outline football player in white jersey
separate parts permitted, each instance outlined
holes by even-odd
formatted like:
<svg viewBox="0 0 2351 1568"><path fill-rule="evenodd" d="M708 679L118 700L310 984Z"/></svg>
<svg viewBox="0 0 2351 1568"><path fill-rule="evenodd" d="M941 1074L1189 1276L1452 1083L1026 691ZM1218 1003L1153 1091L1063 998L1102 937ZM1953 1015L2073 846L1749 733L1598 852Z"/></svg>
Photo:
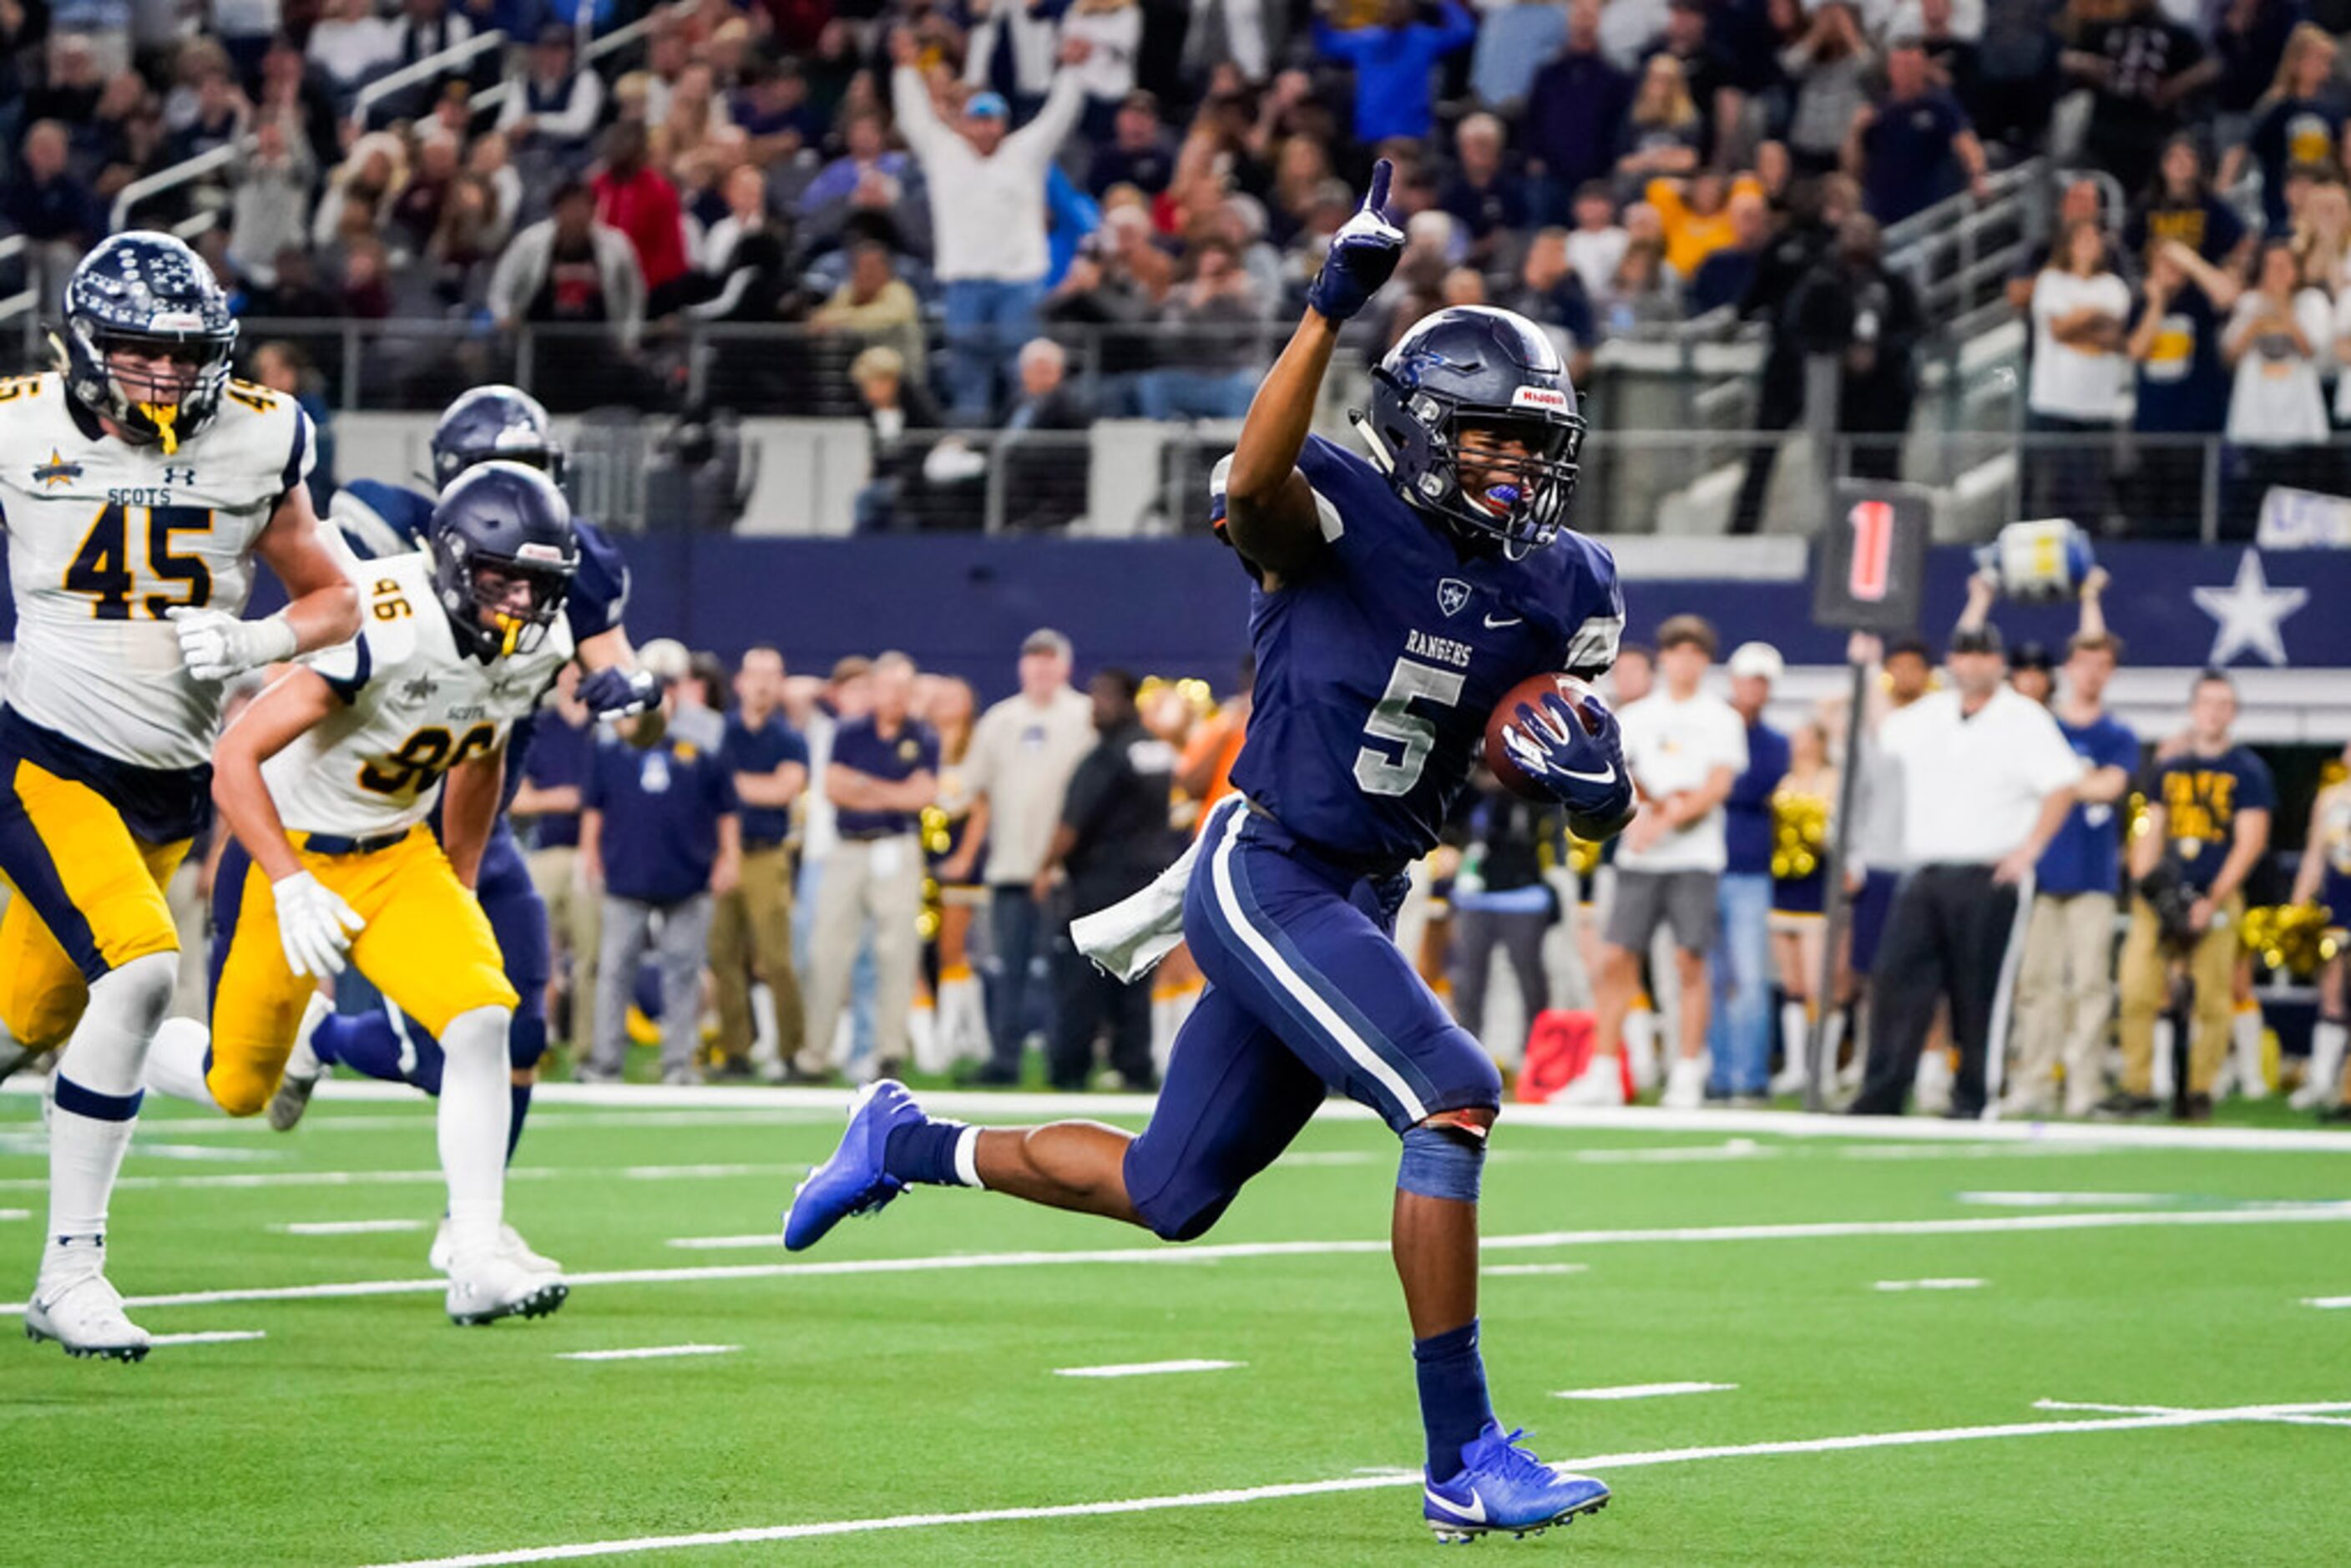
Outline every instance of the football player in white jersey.
<svg viewBox="0 0 2351 1568"><path fill-rule="evenodd" d="M169 235L134 232L107 239L82 259L67 285L59 370L0 382L0 497L18 627L0 722L0 872L16 892L0 925L0 1073L26 1053L66 1044L50 1088L50 1198L45 1251L24 1322L31 1338L61 1342L68 1354L138 1360L148 1345L103 1273L108 1202L139 1106L143 1060L174 988L179 946L162 889L208 815L207 770L225 680L250 668L347 641L358 624L358 594L326 544L303 483L315 460L315 432L292 398L228 379L237 329L221 289L193 251ZM242 620L256 556L281 580L291 602L272 617Z"/></svg>
<svg viewBox="0 0 2351 1568"><path fill-rule="evenodd" d="M267 1107L318 983L352 962L391 1003L425 1024L444 1053L437 1139L448 1190L449 1316L461 1324L553 1312L568 1292L559 1273L530 1267L501 1242L504 1166L510 1113L506 1043L517 1001L490 923L473 890L497 811L508 732L535 709L575 650L560 612L580 558L567 503L543 471L500 460L471 468L444 493L432 516L424 551L351 564L366 604L360 637L285 674L226 727L215 750L214 800L236 841L218 872L235 918L215 935L219 961L210 1030L185 1019L166 1021L148 1059L148 1086L243 1117ZM443 807L440 840L426 823L437 800Z"/></svg>

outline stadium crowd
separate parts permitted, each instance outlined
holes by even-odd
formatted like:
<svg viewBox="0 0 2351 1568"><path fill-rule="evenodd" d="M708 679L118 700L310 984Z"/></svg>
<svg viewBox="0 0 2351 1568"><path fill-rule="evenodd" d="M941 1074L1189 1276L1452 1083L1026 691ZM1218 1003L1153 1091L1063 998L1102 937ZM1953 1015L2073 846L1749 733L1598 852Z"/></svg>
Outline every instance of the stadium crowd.
<svg viewBox="0 0 2351 1568"><path fill-rule="evenodd" d="M744 408L872 413L884 469L907 431L951 423L1068 430L1096 415L1236 416L1376 155L1397 162L1393 204L1412 242L1393 282L1353 329L1374 350L1442 303L1507 302L1587 353L1604 339L1722 312L1760 323L1779 343L1753 423L1783 427L1801 402L1797 350L1843 355L1850 430L1886 437L1907 421L1923 321L1908 274L1882 256L1878 232L2037 152L2092 172L2057 196L2045 254L2011 289L2033 330L2030 424L2065 440L2034 450L2032 507L2177 531L2186 451L2161 437L2225 434L2252 479L2327 477L2315 449L2351 405L2335 361L2351 340L2345 86L2328 5L2076 0L2070 5L1686 0L1264 5L1261 0L681 0L602 48L640 10L623 0L564 18L541 0L235 0L202 9L128 0L32 1L0 13L0 126L14 151L0 214L36 248L69 256L111 226L126 187L195 156L232 150L214 169L138 201L140 221L215 220L197 242L252 318L373 324L360 373L424 404L507 368L513 329L538 327L530 379L565 405L675 403L688 382L680 328L792 321L810 329L780 345L713 338L704 395ZM315 370L342 376L340 329L299 340ZM2106 437L2125 422L2152 440L2118 473ZM445 57L495 29L505 46ZM1753 527L1764 470L1737 514Z"/></svg>

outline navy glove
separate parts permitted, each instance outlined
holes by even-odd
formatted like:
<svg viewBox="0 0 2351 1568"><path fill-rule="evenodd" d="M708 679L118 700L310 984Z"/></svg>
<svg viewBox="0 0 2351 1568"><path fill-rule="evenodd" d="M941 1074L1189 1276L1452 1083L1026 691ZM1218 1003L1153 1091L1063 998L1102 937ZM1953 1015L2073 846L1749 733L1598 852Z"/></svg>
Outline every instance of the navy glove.
<svg viewBox="0 0 2351 1568"><path fill-rule="evenodd" d="M629 717L640 714L660 702L660 681L647 672L610 667L590 673L579 683L577 697L600 719Z"/></svg>
<svg viewBox="0 0 2351 1568"><path fill-rule="evenodd" d="M1308 306L1334 323L1345 321L1360 311L1394 274L1405 243L1405 235L1384 214L1393 169L1389 160L1380 159L1374 165L1364 206L1338 230L1307 297Z"/></svg>
<svg viewBox="0 0 2351 1568"><path fill-rule="evenodd" d="M1546 695L1540 706L1521 704L1502 732L1506 749L1518 768L1566 808L1579 828L1588 825L1613 831L1631 810L1635 793L1623 756L1620 729L1613 714L1594 697L1582 705L1582 723L1562 695Z"/></svg>

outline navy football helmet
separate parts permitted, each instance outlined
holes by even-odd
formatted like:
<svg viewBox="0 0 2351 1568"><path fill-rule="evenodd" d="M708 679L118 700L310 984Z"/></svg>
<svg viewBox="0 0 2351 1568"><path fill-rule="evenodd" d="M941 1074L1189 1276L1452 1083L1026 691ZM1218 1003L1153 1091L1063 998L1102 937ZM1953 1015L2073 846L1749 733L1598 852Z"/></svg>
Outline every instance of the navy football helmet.
<svg viewBox="0 0 2351 1568"><path fill-rule="evenodd" d="M1516 551L1548 545L1566 525L1585 427L1571 380L1551 340L1530 320L1508 311L1480 306L1441 309L1414 326L1374 367L1369 409L1355 415L1357 425L1401 498L1470 536L1498 538ZM1489 472L1504 476L1471 495L1461 483L1465 440L1473 431L1521 441L1527 455L1487 460Z"/></svg>
<svg viewBox="0 0 2351 1568"><path fill-rule="evenodd" d="M509 385L495 384L469 390L448 406L436 424L430 443L434 483L445 487L469 466L495 459L521 463L542 469L560 483L563 454L546 409L529 394Z"/></svg>
<svg viewBox="0 0 2351 1568"><path fill-rule="evenodd" d="M111 236L89 252L77 266L64 290L63 372L69 395L141 440L158 443L168 455L204 428L218 412L239 330L225 293L205 263L183 241L168 234L141 231ZM128 371L110 361L116 352L170 361L169 367Z"/></svg>
<svg viewBox="0 0 2351 1568"><path fill-rule="evenodd" d="M580 551L568 504L548 474L519 463L494 460L469 468L442 493L426 528L435 591L463 648L486 662L503 654L536 651L560 612L579 566ZM517 587L528 589L528 604L517 602Z"/></svg>

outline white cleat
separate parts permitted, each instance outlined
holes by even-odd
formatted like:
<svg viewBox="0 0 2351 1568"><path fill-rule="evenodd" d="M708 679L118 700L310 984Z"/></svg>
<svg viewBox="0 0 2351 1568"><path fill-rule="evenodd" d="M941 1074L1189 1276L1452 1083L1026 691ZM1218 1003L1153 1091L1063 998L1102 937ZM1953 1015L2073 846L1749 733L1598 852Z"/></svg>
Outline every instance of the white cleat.
<svg viewBox="0 0 2351 1568"><path fill-rule="evenodd" d="M1810 1083L1810 1073L1801 1062L1794 1065L1784 1067L1770 1080L1768 1093L1774 1098L1804 1094Z"/></svg>
<svg viewBox="0 0 2351 1568"><path fill-rule="evenodd" d="M462 1326L482 1324L514 1316L534 1318L548 1315L559 1308L569 1295L569 1286L560 1277L528 1270L497 1252L453 1270L445 1299L446 1311L452 1322Z"/></svg>
<svg viewBox="0 0 2351 1568"><path fill-rule="evenodd" d="M1662 1108L1673 1110L1692 1110L1704 1108L1706 1102L1706 1091L1710 1064L1708 1056L1677 1058L1673 1063L1659 1103Z"/></svg>
<svg viewBox="0 0 2351 1568"><path fill-rule="evenodd" d="M302 1119L316 1086L327 1071L313 1052L309 1044L319 1024L333 1012L331 1002L324 996L314 992L307 1004L292 1050L284 1067L278 1085L266 1110L268 1125L279 1132L290 1131Z"/></svg>
<svg viewBox="0 0 2351 1568"><path fill-rule="evenodd" d="M1570 1083L1559 1097L1558 1103L1569 1106L1589 1108L1618 1108L1626 1104L1622 1066L1618 1058L1611 1056L1593 1056L1584 1071Z"/></svg>
<svg viewBox="0 0 2351 1568"><path fill-rule="evenodd" d="M95 1270L70 1279L38 1282L23 1317L26 1337L34 1342L57 1342L68 1355L138 1362L149 1354L150 1333L128 1321L120 1294L101 1272Z"/></svg>
<svg viewBox="0 0 2351 1568"><path fill-rule="evenodd" d="M560 1276L564 1270L559 1262L535 1251L510 1224L501 1224L496 1256L531 1273L545 1276ZM450 1272L454 1260L454 1252L449 1237L449 1222L444 1217L437 1231L428 1255L428 1267L444 1274Z"/></svg>

